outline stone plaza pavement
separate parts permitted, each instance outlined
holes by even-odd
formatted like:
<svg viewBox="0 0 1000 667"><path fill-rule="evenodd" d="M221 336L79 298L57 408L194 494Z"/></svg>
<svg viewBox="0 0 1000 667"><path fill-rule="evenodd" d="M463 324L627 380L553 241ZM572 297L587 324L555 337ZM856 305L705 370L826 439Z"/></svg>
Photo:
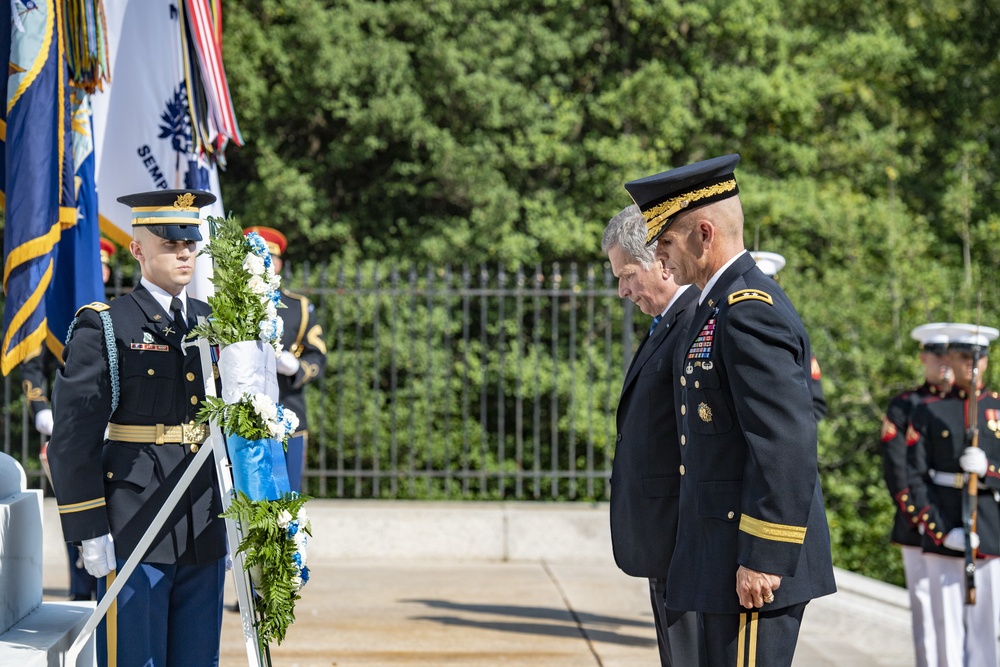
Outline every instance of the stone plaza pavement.
<svg viewBox="0 0 1000 667"><path fill-rule="evenodd" d="M505 502L471 503L313 500L307 507L314 525L309 561L312 576L296 608L297 619L282 645L272 648L273 664L283 667L655 667L659 666L646 581L622 575L611 558L607 505ZM914 665L905 590L838 569L838 593L812 602L807 608L794 665L798 667L873 667ZM47 600L64 597L68 579L54 501L45 499L45 591ZM221 667L247 665L238 613L225 612ZM230 583L227 602L236 600Z"/></svg>

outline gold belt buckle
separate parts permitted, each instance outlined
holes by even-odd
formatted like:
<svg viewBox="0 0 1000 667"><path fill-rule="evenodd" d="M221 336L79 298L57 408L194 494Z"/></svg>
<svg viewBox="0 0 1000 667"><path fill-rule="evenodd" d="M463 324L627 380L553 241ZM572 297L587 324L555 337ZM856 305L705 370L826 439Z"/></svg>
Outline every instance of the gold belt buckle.
<svg viewBox="0 0 1000 667"><path fill-rule="evenodd" d="M182 443L187 444L200 444L205 440L207 428L205 424L195 424L193 421L187 424L180 424L182 435Z"/></svg>

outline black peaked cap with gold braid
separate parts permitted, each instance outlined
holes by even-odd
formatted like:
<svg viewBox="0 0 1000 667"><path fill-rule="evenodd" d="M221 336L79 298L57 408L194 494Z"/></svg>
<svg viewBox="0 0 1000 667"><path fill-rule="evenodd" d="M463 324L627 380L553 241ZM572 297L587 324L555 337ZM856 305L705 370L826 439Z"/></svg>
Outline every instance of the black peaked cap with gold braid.
<svg viewBox="0 0 1000 667"><path fill-rule="evenodd" d="M739 191L735 180L734 171L741 158L738 154L731 154L687 165L626 183L625 188L644 216L647 226L646 245L656 240L667 228L677 214L737 195Z"/></svg>
<svg viewBox="0 0 1000 667"><path fill-rule="evenodd" d="M155 235L165 239L185 241L201 241L200 224L200 208L216 202L216 196L211 192L195 190L156 190L117 197L117 201L130 207L132 211L132 227L143 226Z"/></svg>

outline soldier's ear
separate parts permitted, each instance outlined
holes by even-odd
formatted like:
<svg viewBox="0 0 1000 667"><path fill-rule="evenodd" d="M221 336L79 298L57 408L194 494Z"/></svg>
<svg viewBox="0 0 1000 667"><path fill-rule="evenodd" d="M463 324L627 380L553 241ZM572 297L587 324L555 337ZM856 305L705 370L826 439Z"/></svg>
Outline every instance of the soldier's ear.
<svg viewBox="0 0 1000 667"><path fill-rule="evenodd" d="M132 256L137 260L141 260L143 253L141 244L137 240L133 239L129 245L129 250Z"/></svg>

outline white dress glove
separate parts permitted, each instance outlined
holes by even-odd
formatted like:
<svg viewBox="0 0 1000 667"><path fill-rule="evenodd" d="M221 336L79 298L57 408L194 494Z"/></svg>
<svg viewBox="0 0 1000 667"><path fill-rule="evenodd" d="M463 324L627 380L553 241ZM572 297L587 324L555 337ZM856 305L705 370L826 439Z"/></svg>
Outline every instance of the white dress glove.
<svg viewBox="0 0 1000 667"><path fill-rule="evenodd" d="M300 367L299 359L292 353L286 350L281 352L277 360L276 365L277 372L283 375L292 376L296 374Z"/></svg>
<svg viewBox="0 0 1000 667"><path fill-rule="evenodd" d="M949 549L957 551L964 552L965 548L965 532L963 528L957 527L950 530L944 539L943 546ZM971 535L971 544L973 549L977 549L979 545L980 541L978 534L974 532Z"/></svg>
<svg viewBox="0 0 1000 667"><path fill-rule="evenodd" d="M48 436L52 435L54 423L53 417L51 409L44 409L37 412L35 416L35 426L39 433Z"/></svg>
<svg viewBox="0 0 1000 667"><path fill-rule="evenodd" d="M112 536L107 534L102 536L82 541L82 557L85 569L93 576L98 578L107 576L111 571L116 569L115 551Z"/></svg>
<svg viewBox="0 0 1000 667"><path fill-rule="evenodd" d="M987 472L988 462L985 452L980 447L966 447L959 460L959 465L963 471L976 474L981 477L985 477Z"/></svg>

